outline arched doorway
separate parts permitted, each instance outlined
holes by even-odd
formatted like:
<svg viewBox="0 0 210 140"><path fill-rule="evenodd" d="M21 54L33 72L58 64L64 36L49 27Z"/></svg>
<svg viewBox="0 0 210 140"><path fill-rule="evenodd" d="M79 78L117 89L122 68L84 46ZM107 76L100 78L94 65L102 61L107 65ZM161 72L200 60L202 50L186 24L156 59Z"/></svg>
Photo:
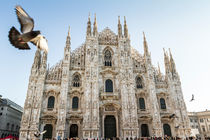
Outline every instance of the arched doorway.
<svg viewBox="0 0 210 140"><path fill-rule="evenodd" d="M171 136L172 136L171 131L170 125L168 124L164 124L163 127L164 131L164 135Z"/></svg>
<svg viewBox="0 0 210 140"><path fill-rule="evenodd" d="M43 140L48 139L52 139L52 134L53 128L51 124L47 124L44 126L44 130L46 130L46 132L43 136Z"/></svg>
<svg viewBox="0 0 210 140"><path fill-rule="evenodd" d="M72 124L70 127L70 132L69 136L70 138L77 137L78 137L78 128L77 124Z"/></svg>
<svg viewBox="0 0 210 140"><path fill-rule="evenodd" d="M104 120L104 136L105 138L109 138L116 137L116 120L114 116L112 115L107 115Z"/></svg>
<svg viewBox="0 0 210 140"><path fill-rule="evenodd" d="M142 124L141 127L141 136L144 137L149 137L149 132L148 125L146 124Z"/></svg>

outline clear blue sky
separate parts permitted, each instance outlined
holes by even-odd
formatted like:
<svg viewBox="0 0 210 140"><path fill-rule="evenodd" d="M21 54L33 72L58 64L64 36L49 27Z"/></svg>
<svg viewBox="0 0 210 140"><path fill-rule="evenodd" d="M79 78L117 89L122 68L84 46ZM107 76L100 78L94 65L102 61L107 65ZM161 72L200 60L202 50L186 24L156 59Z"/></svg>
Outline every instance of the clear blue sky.
<svg viewBox="0 0 210 140"><path fill-rule="evenodd" d="M85 41L86 25L89 11L93 22L95 12L97 15L98 26L99 32L106 27L108 27L117 33L117 22L118 16L121 16L121 22L123 22L123 16L126 16L128 26L128 30L131 37L131 45L137 49L141 53L143 54L142 31L145 31L149 46L149 49L152 55L152 62L156 67L158 61L161 66L161 70L164 74L163 48L171 48L176 64L179 73L181 78L183 92L187 107L189 111L201 111L206 109L210 109L210 25L210 1L208 0L158 0L135 0L137 1L125 0L61 0L57 1L49 0L38 0L34 1L30 0L2 0L0 4L0 45L1 49L0 54L0 93L4 98L8 98L23 106L26 95L30 71L33 61L36 48L31 44L32 50L28 51L20 51L11 46L8 40L8 31L14 25L18 30L20 26L16 17L14 8L17 4L22 6L35 21L35 29L41 30L43 35L47 37L49 45L48 63L52 66L62 58L68 27L71 26L71 34L72 50L76 48ZM195 94L195 102L189 102L192 94Z"/></svg>

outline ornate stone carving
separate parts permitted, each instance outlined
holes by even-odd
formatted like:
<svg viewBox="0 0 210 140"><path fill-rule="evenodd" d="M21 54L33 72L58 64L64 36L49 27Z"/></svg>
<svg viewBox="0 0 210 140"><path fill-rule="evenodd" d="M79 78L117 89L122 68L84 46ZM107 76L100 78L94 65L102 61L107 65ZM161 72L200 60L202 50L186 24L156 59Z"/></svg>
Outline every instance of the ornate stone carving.
<svg viewBox="0 0 210 140"><path fill-rule="evenodd" d="M115 45L115 47L118 43L117 35L108 28L106 28L101 32L99 34L99 45Z"/></svg>

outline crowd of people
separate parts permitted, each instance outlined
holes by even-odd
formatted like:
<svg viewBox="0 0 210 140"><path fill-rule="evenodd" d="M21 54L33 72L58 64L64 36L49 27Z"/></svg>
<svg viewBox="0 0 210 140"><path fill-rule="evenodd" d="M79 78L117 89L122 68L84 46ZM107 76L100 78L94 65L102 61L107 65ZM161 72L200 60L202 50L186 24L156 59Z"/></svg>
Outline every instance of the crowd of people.
<svg viewBox="0 0 210 140"><path fill-rule="evenodd" d="M56 139L57 138L49 139L44 139L47 140L202 140L204 139L193 137L187 137L183 139L184 138L176 137L172 137L167 136L163 137L142 137L136 138L138 137L134 138L130 137L132 138L121 138L117 137L111 138L90 138L84 139L76 138L72 138ZM210 137L205 137L204 140L210 140Z"/></svg>

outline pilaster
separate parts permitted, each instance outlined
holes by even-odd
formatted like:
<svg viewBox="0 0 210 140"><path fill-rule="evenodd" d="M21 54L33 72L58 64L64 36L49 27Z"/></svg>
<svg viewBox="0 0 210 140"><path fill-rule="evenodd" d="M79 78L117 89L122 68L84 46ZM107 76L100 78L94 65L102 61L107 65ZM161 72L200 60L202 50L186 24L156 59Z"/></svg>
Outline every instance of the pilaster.
<svg viewBox="0 0 210 140"><path fill-rule="evenodd" d="M70 44L71 46L70 37L70 26L69 28L68 35L66 41L66 45L64 49L64 57L62 63L62 72L61 85L60 96L58 108L58 118L56 126L56 137L60 136L62 138L66 137L65 134L66 123L67 105L67 100L69 88L70 74L70 55L71 51Z"/></svg>
<svg viewBox="0 0 210 140"><path fill-rule="evenodd" d="M84 107L83 126L83 138L87 138L90 137L92 138L99 137L99 91L98 79L99 79L98 56L98 40L97 36L88 36L86 39L85 48L86 46L85 70L85 77L84 84L85 82L84 89L85 87L84 96Z"/></svg>

